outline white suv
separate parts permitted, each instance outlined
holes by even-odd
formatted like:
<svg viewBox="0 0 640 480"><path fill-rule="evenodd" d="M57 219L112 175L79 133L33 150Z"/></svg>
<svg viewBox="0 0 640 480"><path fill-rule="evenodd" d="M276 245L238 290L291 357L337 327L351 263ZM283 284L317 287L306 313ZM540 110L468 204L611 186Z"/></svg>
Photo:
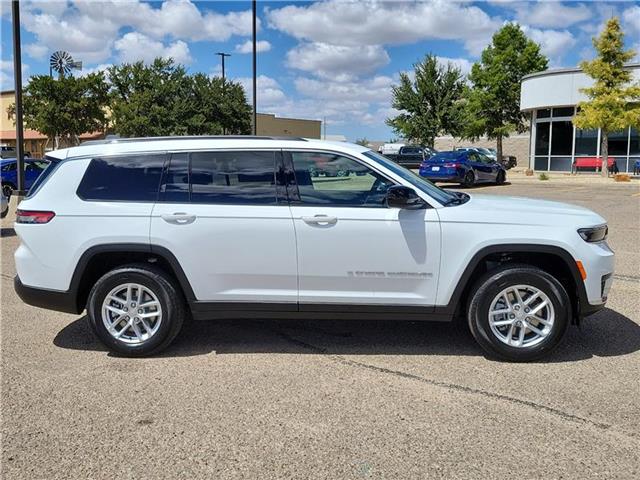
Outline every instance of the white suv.
<svg viewBox="0 0 640 480"><path fill-rule="evenodd" d="M111 349L131 356L157 353L171 343L187 316L197 320L220 318L355 318L446 321L465 316L478 343L494 356L519 362L539 358L558 345L570 324L604 307L611 282L615 256L606 243L607 227L602 217L582 207L524 198L499 197L442 190L377 153L357 145L302 139L263 137L181 137L94 142L48 154L51 163L19 207L15 229L22 242L16 252L16 291L27 304L78 314L87 309L89 321L99 338ZM312 172L337 170L341 175L312 175Z"/></svg>

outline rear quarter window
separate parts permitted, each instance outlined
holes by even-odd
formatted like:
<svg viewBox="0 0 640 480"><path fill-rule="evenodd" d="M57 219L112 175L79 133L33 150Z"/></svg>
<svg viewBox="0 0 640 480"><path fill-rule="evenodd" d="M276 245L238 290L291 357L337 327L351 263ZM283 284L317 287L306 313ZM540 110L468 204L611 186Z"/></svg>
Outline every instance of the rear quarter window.
<svg viewBox="0 0 640 480"><path fill-rule="evenodd" d="M78 195L82 200L109 201L153 202L157 200L159 186L166 155L162 154L145 154L143 155L133 155L95 158L91 160L77 190Z"/></svg>

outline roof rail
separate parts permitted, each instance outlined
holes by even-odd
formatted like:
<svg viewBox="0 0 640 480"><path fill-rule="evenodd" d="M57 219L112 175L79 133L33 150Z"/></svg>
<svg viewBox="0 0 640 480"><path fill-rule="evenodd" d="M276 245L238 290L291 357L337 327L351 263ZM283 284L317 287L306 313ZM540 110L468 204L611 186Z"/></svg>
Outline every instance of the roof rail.
<svg viewBox="0 0 640 480"><path fill-rule="evenodd" d="M245 140L278 140L301 141L308 141L303 137L275 136L263 136L241 135L207 135L199 136L195 136L170 136L148 137L135 137L131 138L113 137L108 137L104 139L84 141L79 145L89 145L112 144L141 142L165 141L170 140L228 140L236 140L240 139Z"/></svg>

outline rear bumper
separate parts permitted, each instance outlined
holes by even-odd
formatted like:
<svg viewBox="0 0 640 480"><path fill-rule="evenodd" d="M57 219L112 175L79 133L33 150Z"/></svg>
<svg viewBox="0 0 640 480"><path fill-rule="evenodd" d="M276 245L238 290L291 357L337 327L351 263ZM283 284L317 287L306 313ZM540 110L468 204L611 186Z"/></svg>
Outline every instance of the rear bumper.
<svg viewBox="0 0 640 480"><path fill-rule="evenodd" d="M57 291L26 286L21 281L17 274L14 278L14 289L23 302L32 306L68 313L78 314L83 310L78 307L76 296L72 293L68 291Z"/></svg>
<svg viewBox="0 0 640 480"><path fill-rule="evenodd" d="M458 183L463 181L463 178L457 175L433 175L428 172L419 174L424 178L425 178L433 182L437 181L446 182L454 182Z"/></svg>

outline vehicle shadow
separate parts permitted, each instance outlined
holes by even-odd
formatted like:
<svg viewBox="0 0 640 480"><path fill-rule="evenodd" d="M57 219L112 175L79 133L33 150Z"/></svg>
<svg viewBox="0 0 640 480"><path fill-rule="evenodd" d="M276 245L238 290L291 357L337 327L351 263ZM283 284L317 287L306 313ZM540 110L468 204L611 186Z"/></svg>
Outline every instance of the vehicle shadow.
<svg viewBox="0 0 640 480"><path fill-rule="evenodd" d="M211 353L222 354L263 353L349 355L430 355L485 356L463 323L446 323L399 321L289 320L248 320L223 320L208 322L188 322L172 345L157 357L178 357L202 355ZM605 309L584 321L580 328L571 327L563 344L543 363L572 362L596 357L609 357L626 355L640 350L640 326L625 316L613 310ZM52 343L61 348L94 351L107 351L92 332L85 317L81 317L61 330Z"/></svg>

